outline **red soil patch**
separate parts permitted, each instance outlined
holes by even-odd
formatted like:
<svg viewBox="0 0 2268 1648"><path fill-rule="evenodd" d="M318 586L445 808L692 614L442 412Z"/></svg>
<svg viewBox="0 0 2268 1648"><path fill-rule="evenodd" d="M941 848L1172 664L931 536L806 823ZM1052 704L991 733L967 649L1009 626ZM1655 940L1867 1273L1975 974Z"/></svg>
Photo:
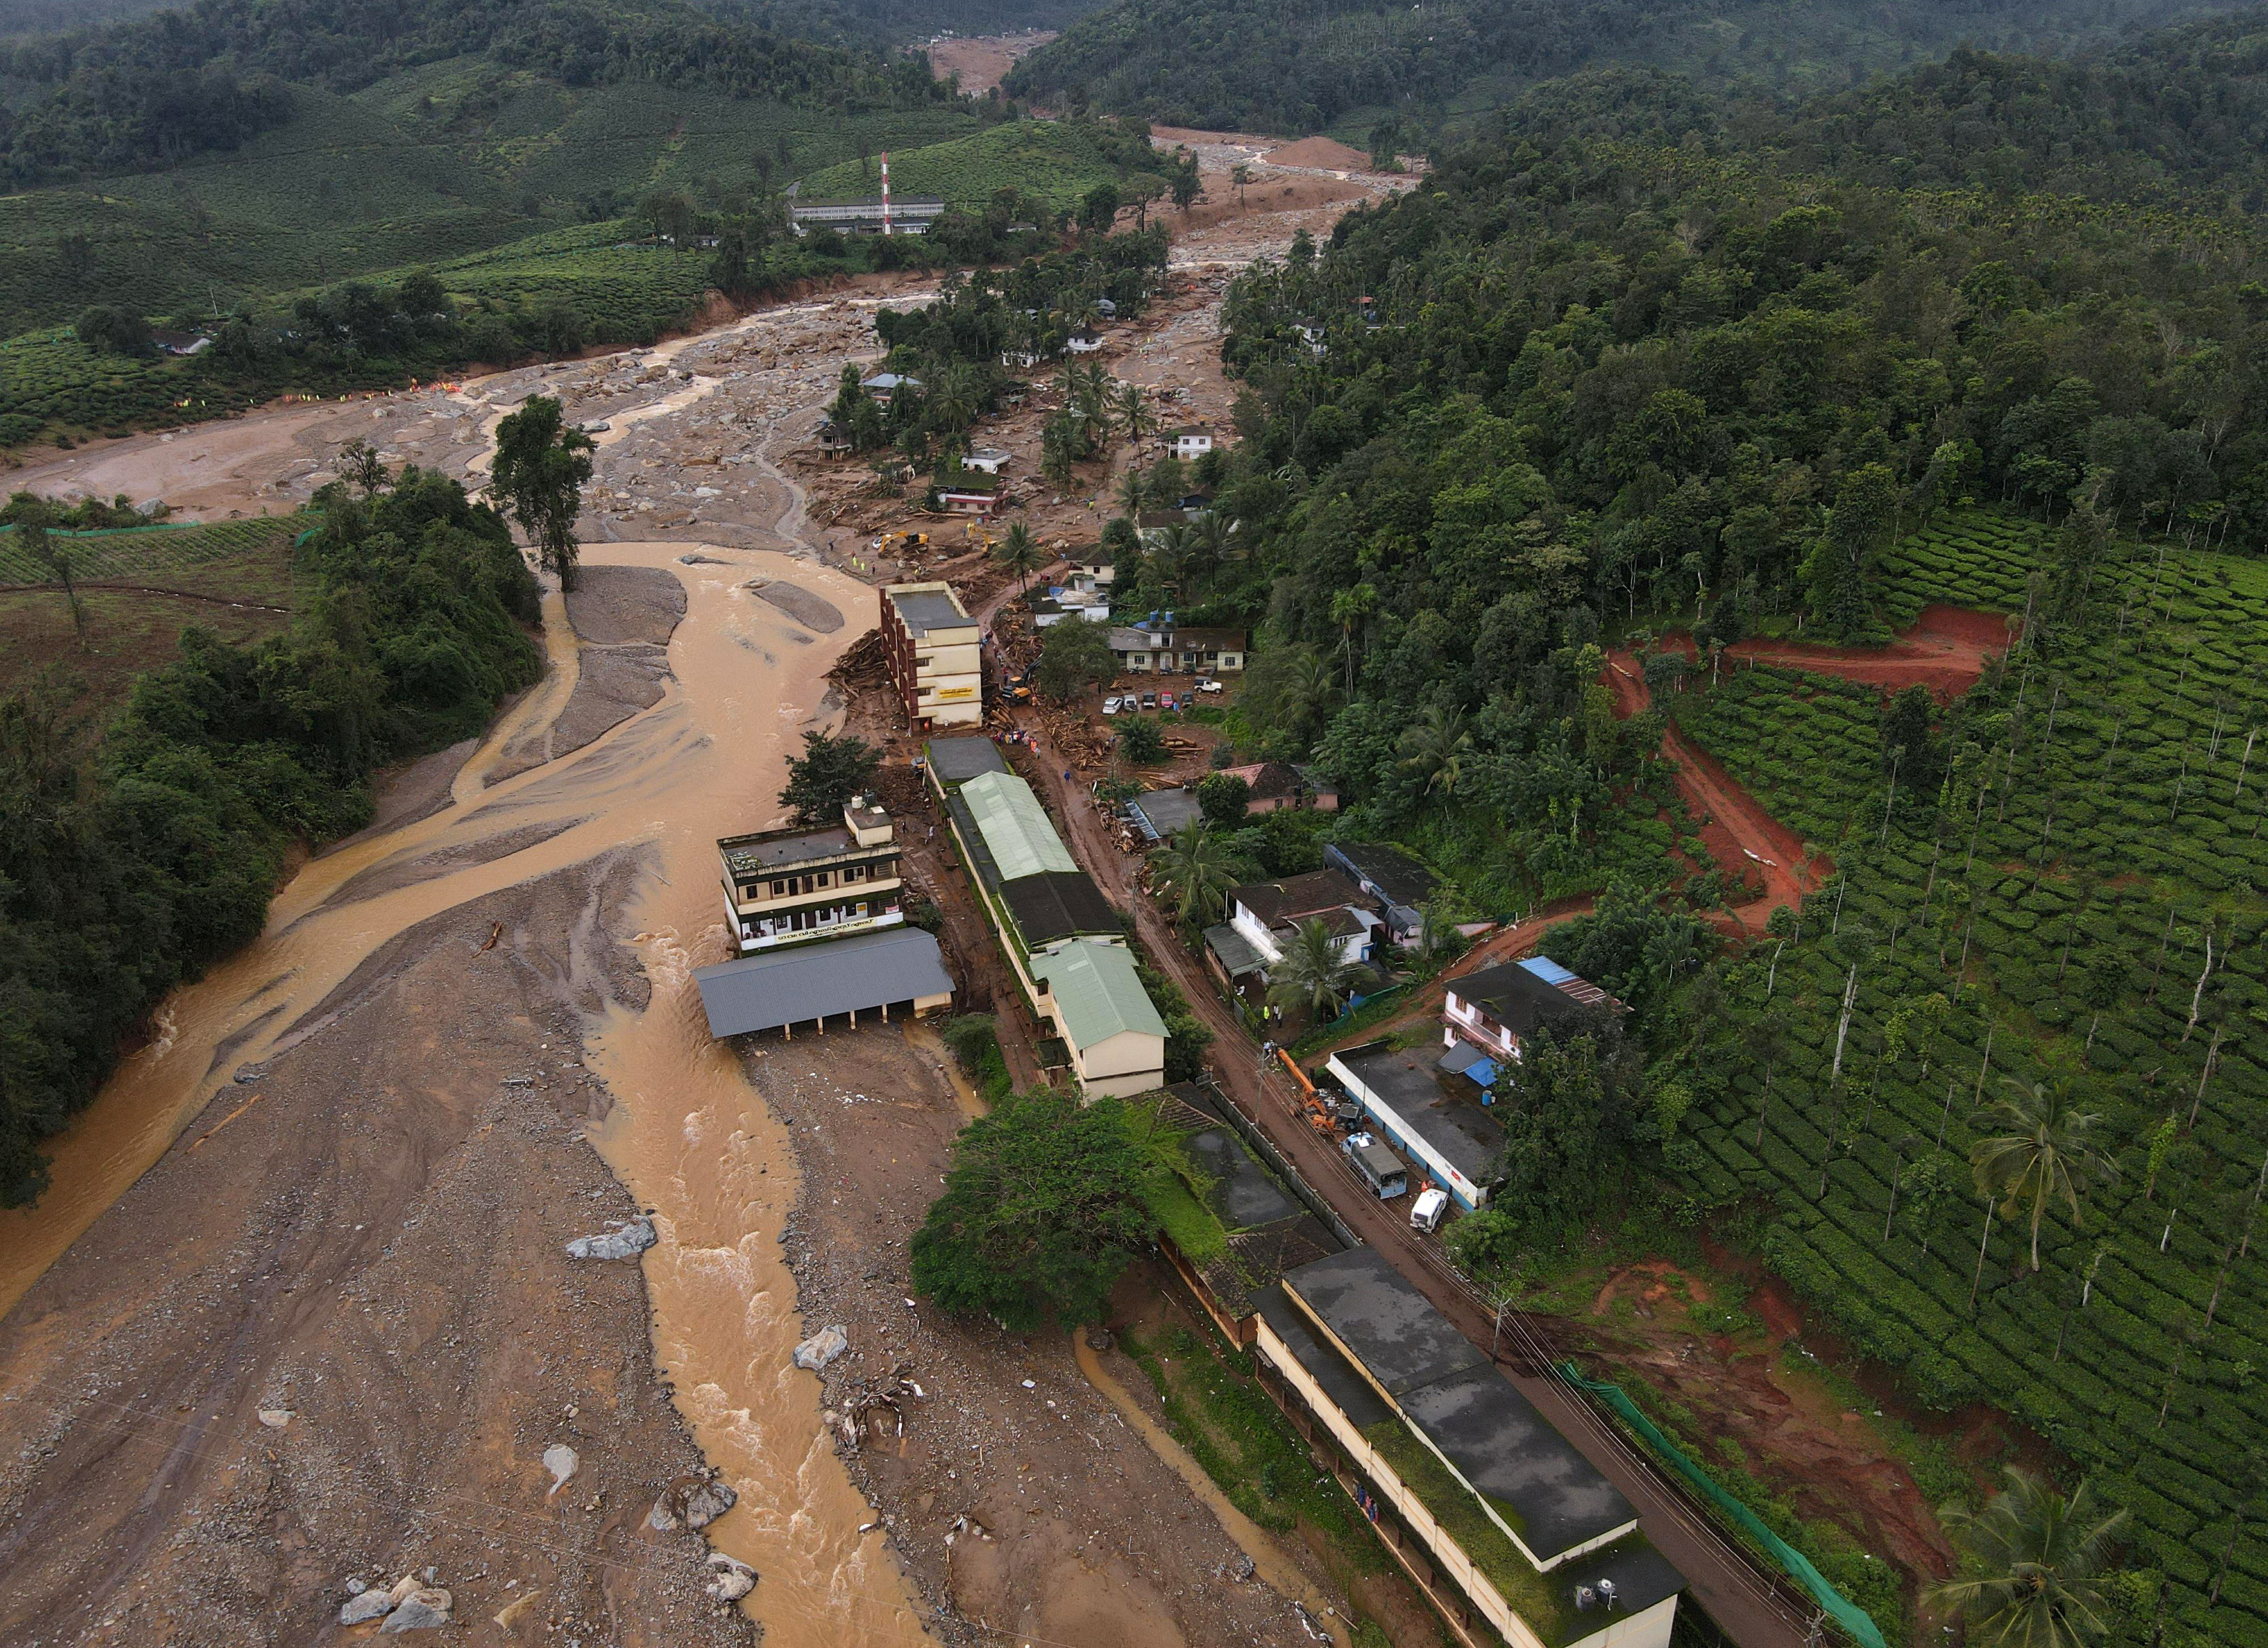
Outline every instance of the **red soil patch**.
<svg viewBox="0 0 2268 1648"><path fill-rule="evenodd" d="M1056 31L1034 31L1017 35L975 37L938 41L924 48L934 76L940 79L957 74L960 92L979 97L999 85L1020 57L1057 38Z"/></svg>
<svg viewBox="0 0 2268 1648"><path fill-rule="evenodd" d="M1372 169L1370 156L1351 147L1323 136L1313 136L1285 146L1270 150L1263 158L1272 166L1368 172Z"/></svg>
<svg viewBox="0 0 2268 1648"><path fill-rule="evenodd" d="M1732 931L1739 937L1759 931L1776 905L1797 906L1804 894L1834 870L1824 854L1808 854L1800 836L1774 819L1710 757L1671 726L1664 731L1660 754L1673 767L1680 792L1700 824L1703 839L1729 872L1744 868L1763 879L1764 894L1731 911ZM1605 680L1616 695L1617 710L1626 717L1649 707L1651 695L1631 652L1621 649L1610 656Z"/></svg>
<svg viewBox="0 0 2268 1648"><path fill-rule="evenodd" d="M1847 648L1800 642L1756 640L1741 642L1725 651L1727 662L1776 665L1874 685L1890 693L1921 684L1943 703L1966 691L1981 675L1988 658L2007 650L2010 622L2002 615L1934 603L1924 608L1916 623L1889 647ZM1664 637L1663 647L1696 656L1690 636L1680 632Z"/></svg>

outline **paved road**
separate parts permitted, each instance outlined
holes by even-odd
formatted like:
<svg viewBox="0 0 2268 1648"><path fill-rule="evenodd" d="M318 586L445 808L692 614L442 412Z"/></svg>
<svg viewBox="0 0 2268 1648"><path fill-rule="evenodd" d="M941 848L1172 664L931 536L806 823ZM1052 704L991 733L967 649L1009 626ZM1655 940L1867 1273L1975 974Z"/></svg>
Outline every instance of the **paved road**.
<svg viewBox="0 0 2268 1648"><path fill-rule="evenodd" d="M1221 1085L1366 1242L1384 1254L1476 1343L1495 1349L1498 1337L1492 1315L1447 1273L1446 1265L1409 1227L1397 1205L1381 1203L1356 1181L1338 1151L1296 1115L1292 1083L1280 1070L1263 1077L1259 1049L1154 901L1135 886L1140 861L1120 849L1115 831L1047 743L1037 716L1026 711L1019 719L1035 739L1028 763L1069 828L1074 854L1115 903L1133 913L1142 941L1215 1034L1210 1062ZM1803 1648L1808 1616L1775 1591L1752 1563L1703 1517L1606 1421L1540 1365L1549 1356L1531 1336L1543 1323L1516 1323L1503 1335L1503 1373L1638 1507L1642 1530L1687 1577L1690 1593L1740 1648ZM1521 924L1521 932L1490 945L1492 960L1527 952L1551 923L1579 912L1572 908Z"/></svg>

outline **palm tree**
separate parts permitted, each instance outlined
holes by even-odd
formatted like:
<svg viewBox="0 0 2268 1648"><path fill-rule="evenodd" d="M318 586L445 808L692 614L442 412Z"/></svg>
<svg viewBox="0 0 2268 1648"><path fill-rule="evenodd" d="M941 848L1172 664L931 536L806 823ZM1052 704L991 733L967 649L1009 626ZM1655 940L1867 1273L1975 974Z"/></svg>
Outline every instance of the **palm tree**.
<svg viewBox="0 0 2268 1648"><path fill-rule="evenodd" d="M1079 455L1079 435L1076 421L1068 413L1059 412L1048 418L1042 430L1042 470L1044 476L1060 488L1068 488L1074 478L1073 466Z"/></svg>
<svg viewBox="0 0 2268 1648"><path fill-rule="evenodd" d="M1019 521L1010 526L1000 541L992 548L990 556L996 563L1018 576L1020 594L1027 587L1029 575L1048 563L1048 557L1025 523Z"/></svg>
<svg viewBox="0 0 2268 1648"><path fill-rule="evenodd" d="M1189 527L1176 524L1164 527L1159 533L1152 548L1152 562L1157 570L1160 586L1170 592L1178 592L1190 558L1192 538Z"/></svg>
<svg viewBox="0 0 2268 1648"><path fill-rule="evenodd" d="M1341 692L1337 674L1328 659L1322 652L1302 648L1293 663L1285 686L1285 708L1301 723L1312 717L1318 725L1326 721Z"/></svg>
<svg viewBox="0 0 2268 1648"><path fill-rule="evenodd" d="M1117 385L1113 398L1113 408L1122 432L1130 444L1137 443L1157 427L1155 415L1150 410L1141 385L1129 382Z"/></svg>
<svg viewBox="0 0 2268 1648"><path fill-rule="evenodd" d="M1194 523L1191 533L1191 556L1201 579L1209 579L1226 556L1238 529L1237 523L1225 520L1216 511L1209 509Z"/></svg>
<svg viewBox="0 0 2268 1648"><path fill-rule="evenodd" d="M2127 1512L2098 1512L2085 1481L2068 1497L2019 1467L2007 1468L2008 1489L1994 1496L1980 1513L1948 1509L1942 1519L1977 1573L1933 1584L1924 1592L1927 1601L1960 1609L1970 1623L1970 1640L2010 1648L2079 1648L2106 1631L2108 1603L2103 1586L2111 1546L2128 1519Z"/></svg>
<svg viewBox="0 0 2268 1648"><path fill-rule="evenodd" d="M1445 796L1453 795L1462 775L1462 763L1474 744L1461 707L1447 709L1434 703L1427 707L1419 721L1404 731L1398 747L1403 753L1401 770L1425 778L1425 792L1430 795L1438 787Z"/></svg>
<svg viewBox="0 0 2268 1648"><path fill-rule="evenodd" d="M2040 1270L2039 1232L2050 1202L2059 1199L2066 1203L2075 1226L2081 1222L2080 1196L2088 1172L2110 1166L2088 1144L2087 1136L2102 1119L2098 1114L2076 1112L2061 1087L2045 1081L2027 1085L2012 1078L2004 1078L2017 1096L1996 1103L1991 1115L2003 1131L1980 1138L1971 1146L1970 1159L1978 1195L1999 1200L2003 1215L2012 1215L2029 1199L2032 1270Z"/></svg>
<svg viewBox="0 0 2268 1648"><path fill-rule="evenodd" d="M1138 522L1147 501L1147 489L1145 478L1140 470L1130 467L1121 478L1116 498L1122 516Z"/></svg>
<svg viewBox="0 0 2268 1648"><path fill-rule="evenodd" d="M1192 821L1150 855L1152 887L1171 900L1177 921L1185 927L1217 917L1223 907L1226 892L1237 883L1224 846L1203 823Z"/></svg>
<svg viewBox="0 0 2268 1648"><path fill-rule="evenodd" d="M1318 1023L1335 1014L1362 975L1360 965L1343 959L1338 939L1319 916L1299 924L1280 960L1270 968L1269 1003L1283 1012L1304 1012L1312 1022Z"/></svg>

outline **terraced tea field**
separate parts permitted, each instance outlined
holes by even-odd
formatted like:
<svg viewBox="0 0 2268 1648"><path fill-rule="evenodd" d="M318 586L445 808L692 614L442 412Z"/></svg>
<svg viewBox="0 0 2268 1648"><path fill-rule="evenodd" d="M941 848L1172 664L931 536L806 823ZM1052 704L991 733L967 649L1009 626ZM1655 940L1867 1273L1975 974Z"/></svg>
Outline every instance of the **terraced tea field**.
<svg viewBox="0 0 2268 1648"><path fill-rule="evenodd" d="M1797 937L1742 969L1734 1018L1778 1027L1725 1036L1729 1077L1697 1107L1696 1188L1719 1203L1759 1198L1771 1213L1764 1252L1857 1350L1887 1364L1933 1406L1988 1402L2029 1425L2135 1514L2140 1555L2169 1579L2167 1643L2268 1644L2268 1543L2260 1527L2261 1374L2268 1371L2268 1252L2253 1233L2268 1166L2267 906L2267 728L2268 570L2228 555L2128 545L2100 572L2089 624L2016 656L1948 715L1950 778L1892 800L1875 688L1779 668L1742 670L1678 702L1684 729L1776 814L1834 855L1843 876L1807 901ZM2058 1205L2044 1219L2036 1273L2022 1219L1991 1218L1972 1187L1967 1155L2009 1080L2067 1086L2111 1166L2089 1175L2077 1229ZM2019 610L2044 544L2039 528L1982 512L1953 519L1896 549L1890 617L1902 622L1932 600ZM1855 977L1847 1036L1838 1036L1841 1001Z"/></svg>

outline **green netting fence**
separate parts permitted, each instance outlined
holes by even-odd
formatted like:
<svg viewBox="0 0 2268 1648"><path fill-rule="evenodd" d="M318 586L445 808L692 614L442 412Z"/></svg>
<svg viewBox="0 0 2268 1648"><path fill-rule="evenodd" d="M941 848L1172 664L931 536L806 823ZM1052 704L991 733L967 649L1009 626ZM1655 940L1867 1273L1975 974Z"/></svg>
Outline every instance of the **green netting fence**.
<svg viewBox="0 0 2268 1648"><path fill-rule="evenodd" d="M1729 1493L1694 1461L1686 1456L1617 1385L1589 1379L1572 1361L1559 1363L1559 1371L1570 1382L1608 1405L1656 1454L1770 1553L1862 1648L1887 1648L1882 1636L1871 1616L1845 1596L1801 1554L1775 1533L1742 1502Z"/></svg>

